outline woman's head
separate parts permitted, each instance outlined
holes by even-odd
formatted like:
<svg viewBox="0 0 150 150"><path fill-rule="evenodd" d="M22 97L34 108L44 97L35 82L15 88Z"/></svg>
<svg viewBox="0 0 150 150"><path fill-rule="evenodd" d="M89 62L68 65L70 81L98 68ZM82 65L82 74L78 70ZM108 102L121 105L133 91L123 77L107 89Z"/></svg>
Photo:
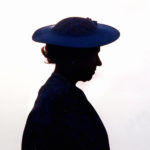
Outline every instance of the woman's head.
<svg viewBox="0 0 150 150"><path fill-rule="evenodd" d="M56 64L56 68L61 68L61 70L68 73L68 71L71 72L71 77L73 76L78 77L78 80L84 80L90 78L93 73L94 75L94 72L96 68L96 66L100 66L102 64L98 56L98 53L100 49L100 46L102 46L113 42L119 38L120 34L118 30L110 26L103 24L99 23L96 21L91 20L90 18L74 17L69 17L60 21L56 24L51 25L43 27L35 31L32 37L34 41L42 43L47 43L46 46L41 49L42 53L47 59L47 63L52 63ZM60 45L58 46L55 45ZM86 78L83 77L85 76Z"/></svg>
<svg viewBox="0 0 150 150"><path fill-rule="evenodd" d="M99 58L98 54L100 50L100 47L84 48L75 48L58 46L54 45L46 44L46 46L41 49L43 54L47 59L47 62L56 64L56 68L58 65L62 70L67 71L65 70L71 71L74 76L79 80L86 81L86 80L90 80L93 74L95 73L96 67L102 65L102 64Z"/></svg>

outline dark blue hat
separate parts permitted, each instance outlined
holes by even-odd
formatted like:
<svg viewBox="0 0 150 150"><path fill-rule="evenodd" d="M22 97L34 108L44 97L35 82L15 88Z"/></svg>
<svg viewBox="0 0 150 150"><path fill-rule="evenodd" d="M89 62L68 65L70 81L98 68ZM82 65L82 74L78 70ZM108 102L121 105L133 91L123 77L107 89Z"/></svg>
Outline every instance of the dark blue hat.
<svg viewBox="0 0 150 150"><path fill-rule="evenodd" d="M34 41L48 44L52 44L54 45L67 47L84 48L96 47L105 45L111 43L119 38L120 34L120 32L116 29L110 26L103 24L97 23L97 21L93 21L89 18L73 17L68 17L70 18L66 18L60 21L56 24L43 27L35 31L32 37L32 38Z"/></svg>

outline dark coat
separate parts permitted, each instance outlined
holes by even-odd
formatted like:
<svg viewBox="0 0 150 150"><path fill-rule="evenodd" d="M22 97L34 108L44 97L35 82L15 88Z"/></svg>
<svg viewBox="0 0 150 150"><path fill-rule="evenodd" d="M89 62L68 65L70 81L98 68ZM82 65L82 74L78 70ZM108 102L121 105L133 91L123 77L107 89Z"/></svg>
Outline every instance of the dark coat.
<svg viewBox="0 0 150 150"><path fill-rule="evenodd" d="M26 123L23 135L22 142L22 150L63 150L61 149L68 150L109 150L109 145L107 133L104 126L95 110L89 102L86 97L84 93L80 89L75 86L71 85L68 81L58 74L53 73L47 81L40 89L36 100L34 106L29 115Z"/></svg>

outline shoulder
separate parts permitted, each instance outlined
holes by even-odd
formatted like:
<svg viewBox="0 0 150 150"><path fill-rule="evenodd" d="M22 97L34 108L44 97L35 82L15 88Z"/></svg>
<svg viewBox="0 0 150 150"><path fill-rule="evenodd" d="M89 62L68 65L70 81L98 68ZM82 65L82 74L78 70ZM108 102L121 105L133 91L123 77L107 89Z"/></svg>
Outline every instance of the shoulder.
<svg viewBox="0 0 150 150"><path fill-rule="evenodd" d="M48 79L45 83L40 89L38 94L39 96L41 95L45 97L45 96L48 97L50 96L52 99L55 99L55 97L64 95L69 93L70 89L70 85L59 75L55 73L53 73Z"/></svg>
<svg viewBox="0 0 150 150"><path fill-rule="evenodd" d="M60 84L56 85L56 84L51 83L49 84L45 84L40 88L36 99L33 107L30 113L30 115L32 119L32 121L46 123L50 122L56 114L57 109L62 107L62 103L66 100L67 100L67 95L69 95L69 88L66 87Z"/></svg>
<svg viewBox="0 0 150 150"><path fill-rule="evenodd" d="M49 108L47 109L53 109L50 107L53 107L63 100L67 95L69 95L70 90L69 88L65 86L60 83L55 84L52 82L51 84L51 82L48 84L44 84L40 89L37 96L35 103L35 107L40 107L40 106L44 107L45 106Z"/></svg>

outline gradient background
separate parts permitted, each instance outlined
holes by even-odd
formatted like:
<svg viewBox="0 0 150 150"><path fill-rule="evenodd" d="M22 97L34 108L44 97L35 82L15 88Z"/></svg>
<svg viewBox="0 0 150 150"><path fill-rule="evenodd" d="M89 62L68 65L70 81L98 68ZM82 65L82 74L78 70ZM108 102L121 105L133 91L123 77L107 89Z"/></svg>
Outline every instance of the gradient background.
<svg viewBox="0 0 150 150"><path fill-rule="evenodd" d="M60 20L67 17L73 16L88 17L99 22L113 26L120 30L121 36L117 41L109 45L102 47L99 55L102 61L103 65L97 68L97 70L91 81L83 83L84 82L80 82L76 85L83 90L94 107L99 114L108 132L111 150L149 150L150 144L150 59L150 28L150 0L73 0L21 0L6 0L0 3L0 61L0 135L0 150L20 150L23 131L27 117L36 99L38 90L45 82L53 71L55 65L50 65L44 64L44 58L41 53L40 48L44 45L32 41L31 37L34 31L40 27L56 23Z"/></svg>

